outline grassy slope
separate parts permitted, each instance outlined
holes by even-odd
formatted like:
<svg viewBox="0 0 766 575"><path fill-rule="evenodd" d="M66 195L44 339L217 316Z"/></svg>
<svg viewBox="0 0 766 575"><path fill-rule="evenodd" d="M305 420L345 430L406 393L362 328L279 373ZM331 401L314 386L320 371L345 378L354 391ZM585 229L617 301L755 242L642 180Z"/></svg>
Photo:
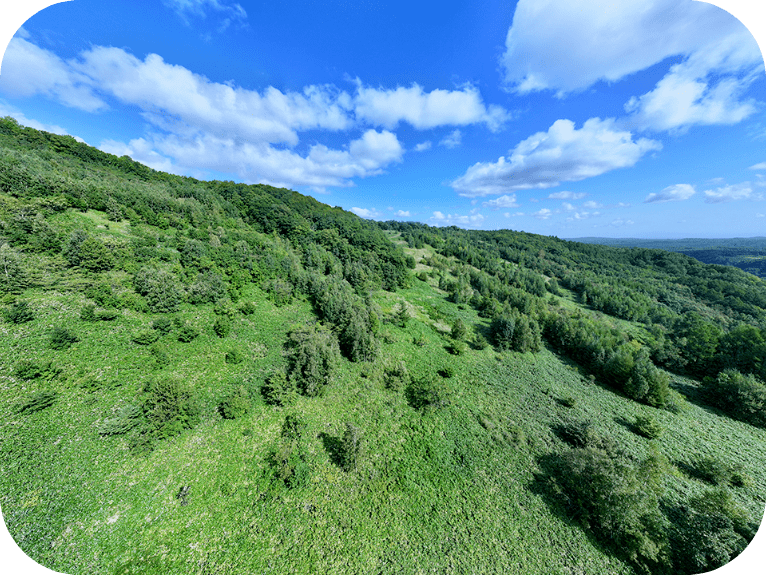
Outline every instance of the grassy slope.
<svg viewBox="0 0 766 575"><path fill-rule="evenodd" d="M0 475L0 499L8 528L25 551L44 565L68 573L227 573L231 572L414 573L628 573L632 570L602 550L548 497L538 458L563 447L549 427L565 416L587 418L637 456L647 454L650 442L630 432L630 423L638 414L653 413L666 429L657 446L672 462L689 463L698 456L713 455L727 463L740 463L754 479L753 486L735 490L736 498L760 518L766 492L766 432L694 405L679 416L640 405L592 382L573 365L547 350L538 354L496 353L491 347L454 357L446 351L443 328L459 315L469 326L487 326L472 310L450 304L436 287L418 280L410 289L373 296L384 313L405 299L416 316L403 328L386 323L382 357L374 365L344 362L323 398L302 398L291 409L264 405L256 392L264 377L282 363L281 348L289 323L314 320L310 304L303 300L277 309L255 285L246 290L242 299L257 304L255 315L237 317L231 334L223 340L212 334L213 306L185 306L178 315L200 328L202 335L187 345L163 336L172 363L164 369L188 380L203 397L205 414L199 426L163 443L147 457L130 454L123 436L100 438L96 427L119 407L134 401L143 383L154 374L149 349L130 342L131 333L150 324L156 316L124 310L115 322L85 323L77 317L86 297L54 289L59 278L55 262L48 262L52 292L32 288L25 293L37 312L36 320L19 326L0 324L0 449L5 467ZM273 486L264 475L266 453L278 436L286 411L301 413L309 425L312 482L298 491ZM382 365L401 359L416 378L451 365L455 375L445 380L451 405L424 415L410 408L402 394L383 388ZM51 385L60 392L55 405L25 417L12 411L20 399L48 384L17 381L11 371L21 358L52 360L65 371ZM348 420L358 424L364 433L366 454L359 470L345 474L334 461L334 449ZM231 385L244 382L254 396L253 410L243 419L223 421L214 409ZM48 349L47 340L52 325L66 325L81 335L81 341L64 353ZM705 484L679 473L667 481L670 498L704 490ZM105 222L97 212L61 216L90 219L94 232L125 237L130 228ZM224 363L224 352L234 345L249 358L235 367ZM175 497L181 486L190 486L188 506ZM675 377L675 386L692 392L695 383ZM97 392L82 388L90 378L103 383ZM558 400L573 396L576 407L566 408ZM420 334L427 340L423 348L411 344ZM112 280L128 281L115 272ZM518 427L522 436L508 434Z"/></svg>

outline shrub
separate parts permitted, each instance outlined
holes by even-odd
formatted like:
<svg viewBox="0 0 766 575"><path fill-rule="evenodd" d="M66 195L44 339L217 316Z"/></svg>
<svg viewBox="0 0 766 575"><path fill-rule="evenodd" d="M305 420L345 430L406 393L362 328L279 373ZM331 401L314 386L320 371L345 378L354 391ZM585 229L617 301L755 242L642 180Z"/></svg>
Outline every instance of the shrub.
<svg viewBox="0 0 766 575"><path fill-rule="evenodd" d="M278 307L289 304L293 301L293 286L289 282L279 279L272 279L264 283L263 288L268 294L269 299Z"/></svg>
<svg viewBox="0 0 766 575"><path fill-rule="evenodd" d="M290 488L298 488L307 484L310 479L310 468L308 464L308 455L303 437L306 427L305 423L295 415L289 414L284 421L280 437L276 447L270 453L268 459L275 477Z"/></svg>
<svg viewBox="0 0 766 575"><path fill-rule="evenodd" d="M150 349L150 353L151 353L155 360L154 368L160 369L170 364L170 359L165 349L158 344L154 344Z"/></svg>
<svg viewBox="0 0 766 575"><path fill-rule="evenodd" d="M572 396L566 396L559 399L559 402L562 406L570 408L574 407L577 403L576 397Z"/></svg>
<svg viewBox="0 0 766 575"><path fill-rule="evenodd" d="M688 409L688 404L684 396L676 390L670 389L668 395L664 408L668 411L675 414L680 414Z"/></svg>
<svg viewBox="0 0 766 575"><path fill-rule="evenodd" d="M239 350L232 348L225 353L225 362L228 364L241 364L244 360L244 356Z"/></svg>
<svg viewBox="0 0 766 575"><path fill-rule="evenodd" d="M413 338L413 344L419 347L422 347L426 345L427 341L424 335L423 334L419 334Z"/></svg>
<svg viewBox="0 0 766 575"><path fill-rule="evenodd" d="M662 428L655 418L651 416L637 416L634 425L636 432L640 435L649 439L655 439L659 437L663 430Z"/></svg>
<svg viewBox="0 0 766 575"><path fill-rule="evenodd" d="M257 310L257 308L253 302L246 302L240 305L239 309L242 314L246 316L253 315Z"/></svg>
<svg viewBox="0 0 766 575"><path fill-rule="evenodd" d="M116 318L120 316L120 312L116 310L96 310L95 315L96 320L105 321L112 321L116 319Z"/></svg>
<svg viewBox="0 0 766 575"><path fill-rule="evenodd" d="M669 392L669 379L666 373L656 368L649 358L648 352L644 347L636 356L629 376L624 386L624 391L629 397L655 407L661 407L665 405Z"/></svg>
<svg viewBox="0 0 766 575"><path fill-rule="evenodd" d="M68 348L79 340L78 336L69 330L59 326L53 328L50 339L50 347L55 350L63 350Z"/></svg>
<svg viewBox="0 0 766 575"><path fill-rule="evenodd" d="M133 342L139 345L150 345L158 340L160 336L159 332L149 329L144 329L136 332L132 334L131 338Z"/></svg>
<svg viewBox="0 0 766 575"><path fill-rule="evenodd" d="M752 375L743 375L738 371L729 369L720 372L715 379L706 376L703 382L703 393L707 401L731 416L756 426L766 427L766 386Z"/></svg>
<svg viewBox="0 0 766 575"><path fill-rule="evenodd" d="M227 286L223 279L219 274L210 271L203 274L199 274L195 282L189 289L189 302L193 304L213 303L223 298L227 295Z"/></svg>
<svg viewBox="0 0 766 575"><path fill-rule="evenodd" d="M456 318L452 325L450 334L452 338L457 341L463 341L467 336L468 332L466 326L460 318Z"/></svg>
<svg viewBox="0 0 766 575"><path fill-rule="evenodd" d="M18 300L14 303L3 310L3 316L5 320L10 323L19 324L30 321L34 319L34 314L27 301L23 300Z"/></svg>
<svg viewBox="0 0 766 575"><path fill-rule="evenodd" d="M30 360L20 360L14 370L14 375L19 378L25 380L42 379L51 380L62 372L61 368L54 366L52 362L40 363Z"/></svg>
<svg viewBox="0 0 766 575"><path fill-rule="evenodd" d="M426 410L442 408L449 403L445 389L443 385L429 378L422 378L412 382L405 390L408 403L414 408L420 410Z"/></svg>
<svg viewBox="0 0 766 575"><path fill-rule="evenodd" d="M57 394L54 390L43 390L32 394L19 404L17 411L21 414L38 412L50 406L56 401Z"/></svg>
<svg viewBox="0 0 766 575"><path fill-rule="evenodd" d="M233 419L238 418L244 415L249 411L250 405L250 397L245 387L240 385L223 399L219 406L219 411L224 419Z"/></svg>
<svg viewBox="0 0 766 575"><path fill-rule="evenodd" d="M3 272L3 280L0 284L0 293L20 293L27 285L28 281L19 254L8 244L3 241L0 245L0 268ZM16 324L22 322L12 322Z"/></svg>
<svg viewBox="0 0 766 575"><path fill-rule="evenodd" d="M407 324L411 318L410 312L405 302L400 302L397 306L397 310L393 314L392 320L394 324L400 327L404 328Z"/></svg>
<svg viewBox="0 0 766 575"><path fill-rule="evenodd" d="M229 334L231 330L231 323L227 316L218 316L213 325L213 330L219 338L224 338Z"/></svg>
<svg viewBox="0 0 766 575"><path fill-rule="evenodd" d="M183 299L183 289L175 274L164 270L147 267L142 267L134 277L133 283L137 292L146 297L147 304L150 310L155 313L169 313L177 311L180 304Z"/></svg>
<svg viewBox="0 0 766 575"><path fill-rule="evenodd" d="M261 388L261 393L267 404L284 406L293 403L297 394L294 382L291 381L283 371L277 371L267 378Z"/></svg>
<svg viewBox="0 0 766 575"><path fill-rule="evenodd" d="M199 336L199 331L195 328L188 324L184 324L180 329L177 337L178 341L184 343L188 343L192 341Z"/></svg>
<svg viewBox="0 0 766 575"><path fill-rule="evenodd" d="M191 428L199 422L200 416L200 407L192 391L173 379L161 378L148 383L143 391L142 410L149 426L149 432L158 438L170 437L176 435L185 429Z"/></svg>
<svg viewBox="0 0 766 575"><path fill-rule="evenodd" d="M670 538L674 562L674 572L684 574L701 573L711 571L726 564L743 551L756 532L757 526L734 501L730 493L721 487L707 492L670 511L669 515L672 520Z"/></svg>
<svg viewBox="0 0 766 575"><path fill-rule="evenodd" d="M139 425L142 411L139 405L129 405L118 410L116 417L105 419L99 427L99 434L104 436L119 435L127 433Z"/></svg>
<svg viewBox="0 0 766 575"><path fill-rule="evenodd" d="M362 443L359 429L351 423L346 423L346 429L342 438L340 448L340 453L341 465L344 470L348 472L355 470L358 466L359 460L361 455Z"/></svg>
<svg viewBox="0 0 766 575"><path fill-rule="evenodd" d="M403 361L399 361L392 367L386 370L384 377L384 384L387 389L398 390L405 387L410 383L411 379L404 362Z"/></svg>
<svg viewBox="0 0 766 575"><path fill-rule="evenodd" d="M437 372L443 378L452 378L454 375L455 371L453 366L446 366Z"/></svg>
<svg viewBox="0 0 766 575"><path fill-rule="evenodd" d="M694 466L694 473L701 479L709 483L716 485L728 486L728 485L740 487L747 485L751 480L749 476L744 472L741 466L728 464L712 457L707 457L698 460Z"/></svg>
<svg viewBox="0 0 766 575"><path fill-rule="evenodd" d="M153 321L152 328L161 334L164 335L168 334L172 329L173 325L172 319L166 316L161 316Z"/></svg>
<svg viewBox="0 0 766 575"><path fill-rule="evenodd" d="M568 508L586 529L591 530L602 543L624 554L627 559L645 571L651 571L668 564L668 547L665 534L668 523L660 511L658 499L660 492L661 462L655 458L650 458L639 466L634 466L602 449L594 447L583 447L568 450L558 457L555 479L566 498Z"/></svg>
<svg viewBox="0 0 766 575"><path fill-rule="evenodd" d="M459 356L463 354L467 350L467 346L463 341L457 340L452 340L446 347L447 351L453 355Z"/></svg>
<svg viewBox="0 0 766 575"><path fill-rule="evenodd" d="M509 316L495 316L492 321L490 327L490 332L497 347L502 350L511 348L513 336L516 324L516 318Z"/></svg>
<svg viewBox="0 0 766 575"><path fill-rule="evenodd" d="M554 432L565 442L576 448L597 447L600 442L600 438L592 422L588 420L567 420L555 427Z"/></svg>
<svg viewBox="0 0 766 575"><path fill-rule="evenodd" d="M307 327L302 326L291 329L285 344L288 364L287 375L303 395L316 396L329 381L332 371L340 357L337 343L332 333L320 327L314 326Z"/></svg>

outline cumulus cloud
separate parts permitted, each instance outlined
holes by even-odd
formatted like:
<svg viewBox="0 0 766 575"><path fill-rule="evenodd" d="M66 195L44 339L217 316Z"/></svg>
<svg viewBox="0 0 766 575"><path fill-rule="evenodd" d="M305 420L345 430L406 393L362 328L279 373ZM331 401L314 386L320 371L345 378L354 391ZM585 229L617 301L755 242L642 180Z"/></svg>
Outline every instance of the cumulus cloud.
<svg viewBox="0 0 766 575"><path fill-rule="evenodd" d="M411 213L409 211L399 210L394 214L398 217L411 217Z"/></svg>
<svg viewBox="0 0 766 575"><path fill-rule="evenodd" d="M744 182L739 184L731 185L720 187L715 190L708 190L704 191L706 203L716 203L729 202L741 200L759 200L763 199L762 195L754 193L750 182Z"/></svg>
<svg viewBox="0 0 766 575"><path fill-rule="evenodd" d="M555 186L564 181L577 181L602 174L615 169L633 166L647 152L661 149L661 142L644 138L634 141L630 132L616 127L613 119L590 118L578 131L571 120L559 119L545 132L539 132L520 142L510 153L508 158L500 157L497 162L476 163L450 184L461 196L472 197L506 193L514 190L534 188L542 189Z"/></svg>
<svg viewBox="0 0 766 575"><path fill-rule="evenodd" d="M588 219L591 217L599 216L601 212L597 212L579 211L581 212L576 212L570 217L568 217L566 221L570 222L573 221L578 221Z"/></svg>
<svg viewBox="0 0 766 575"><path fill-rule="evenodd" d="M425 151L431 148L432 146L432 142L430 141L427 141L420 143L415 146L414 151L419 152Z"/></svg>
<svg viewBox="0 0 766 575"><path fill-rule="evenodd" d="M766 162L762 162L754 165L749 167L749 169L753 170L762 171L766 170Z"/></svg>
<svg viewBox="0 0 766 575"><path fill-rule="evenodd" d="M377 210L373 209L368 209L356 207L352 207L350 211L363 218L372 219L370 218L379 217L381 214Z"/></svg>
<svg viewBox="0 0 766 575"><path fill-rule="evenodd" d="M617 3L610 0L519 0L506 40L506 51L501 60L505 70L505 79L517 91L522 93L546 89L556 90L560 94L585 89L599 81L615 82L631 74L643 70L672 56L696 57L702 61L725 45L736 46L736 51L729 54L728 65L737 66L744 62L756 64L762 59L757 44L745 27L729 14L713 6L700 2L672 0L623 0Z"/></svg>
<svg viewBox="0 0 766 575"><path fill-rule="evenodd" d="M434 211L430 220L438 226L451 226L474 227L479 227L485 219L483 215L473 210L470 215L445 214L440 211Z"/></svg>
<svg viewBox="0 0 766 575"><path fill-rule="evenodd" d="M538 211L531 214L534 217L541 220L546 220L550 218L553 214L553 213L550 209L546 208L542 208L542 209Z"/></svg>
<svg viewBox="0 0 766 575"><path fill-rule="evenodd" d="M50 51L40 48L27 40L19 37L14 37L10 42L4 56L2 70L0 77L0 92L12 97L27 97L41 95L53 98L68 106L91 112L105 109L107 105L91 88L92 81L89 77L76 71L66 62Z"/></svg>
<svg viewBox="0 0 766 575"><path fill-rule="evenodd" d="M629 225L633 225L634 221L629 219L625 219L620 218L613 220L610 224L610 226L615 227L623 227Z"/></svg>
<svg viewBox="0 0 766 575"><path fill-rule="evenodd" d="M650 193L643 202L646 203L662 203L672 201L682 201L691 198L696 192L693 186L686 184L675 184L667 187L657 193Z"/></svg>
<svg viewBox="0 0 766 575"><path fill-rule="evenodd" d="M485 106L478 90L472 86L466 86L459 90L452 91L437 89L427 93L418 85L388 89L365 87L357 79L357 92L355 98L355 112L357 117L374 125L392 129L402 122L406 122L419 130L449 125L456 126L483 123L492 131L497 131L510 117L507 111L496 105Z"/></svg>
<svg viewBox="0 0 766 575"><path fill-rule="evenodd" d="M594 201L587 201L583 203L583 207L590 209L595 209L602 208L603 206L604 205Z"/></svg>
<svg viewBox="0 0 766 575"><path fill-rule="evenodd" d="M501 196L496 199L481 203L483 206L490 207L494 209L517 207L519 206L516 200L516 194L507 195Z"/></svg>
<svg viewBox="0 0 766 575"><path fill-rule="evenodd" d="M577 200L582 198L586 196L586 193L576 193L569 191L560 191L562 192L557 192L549 194L548 199L564 199Z"/></svg>
<svg viewBox="0 0 766 575"><path fill-rule="evenodd" d="M448 148L452 149L460 145L462 140L462 134L460 130L456 129L440 141L439 144Z"/></svg>

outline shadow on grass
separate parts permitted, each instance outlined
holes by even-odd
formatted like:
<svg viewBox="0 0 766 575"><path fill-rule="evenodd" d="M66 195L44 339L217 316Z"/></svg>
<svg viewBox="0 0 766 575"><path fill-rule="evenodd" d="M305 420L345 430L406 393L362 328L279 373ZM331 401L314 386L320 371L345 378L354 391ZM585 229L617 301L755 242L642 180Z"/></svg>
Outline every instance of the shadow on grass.
<svg viewBox="0 0 766 575"><path fill-rule="evenodd" d="M622 426L629 431L638 435L638 431L636 427L633 422L621 416L613 418L614 422Z"/></svg>
<svg viewBox="0 0 766 575"><path fill-rule="evenodd" d="M322 440L323 446L329 457L332 463L341 468L343 463L342 450L342 443L341 438L332 436L323 432L317 436Z"/></svg>

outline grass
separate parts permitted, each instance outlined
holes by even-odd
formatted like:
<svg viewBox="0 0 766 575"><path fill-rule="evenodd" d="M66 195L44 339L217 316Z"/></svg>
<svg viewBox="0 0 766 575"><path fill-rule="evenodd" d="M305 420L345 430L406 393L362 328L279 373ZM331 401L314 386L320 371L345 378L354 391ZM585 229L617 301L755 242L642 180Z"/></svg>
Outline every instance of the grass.
<svg viewBox="0 0 766 575"><path fill-rule="evenodd" d="M458 308L431 286L416 280L409 289L374 296L384 315L405 299L415 314L404 328L388 323L381 326L391 343L382 343L381 368L344 361L321 398L301 398L289 408L265 405L258 392L261 381L283 365L282 347L289 324L313 320L310 304L302 299L277 309L257 287L246 288L240 302L253 302L254 314L237 314L226 338L215 335L213 306L185 306L175 315L201 332L191 343L177 342L177 327L158 339L170 361L160 372L171 372L194 388L203 402L203 419L197 427L162 442L147 456L131 453L125 436L100 436L99 425L136 400L139 389L157 373L150 347L133 344L131 336L161 316L125 310L114 322L83 323L78 316L88 298L71 292L30 289L23 295L35 309L35 320L19 325L0 324L0 439L0 500L9 530L28 554L51 569L68 573L540 573L632 573L631 568L602 549L554 502L537 489L540 457L566 448L553 429L568 418L592 421L597 431L616 440L631 457L646 458L654 444L675 466L666 479L667 499L672 503L703 492L709 485L686 471L707 456L739 468L753 480L732 490L736 500L760 520L766 488L766 432L691 402L687 411L677 414L646 407L588 379L576 366L546 349L536 354L469 349L459 356L450 355L443 326L458 317L470 328L488 325L470 307ZM311 479L306 487L290 490L271 481L265 461L289 412L305 419ZM444 387L449 403L440 409L417 411L408 404L405 392L385 388L382 365L402 360L413 379L432 377ZM365 454L355 471L340 468L332 448L341 440L348 421L361 430ZM224 421L215 408L240 383L250 392L253 407L243 417ZM51 380L21 380L12 375L19 358L55 363L63 372ZM47 389L57 392L55 403L27 415L14 411L23 399ZM66 352L49 349L50 332L53 325L65 326L81 337ZM640 416L653 416L664 430L659 440L651 442L633 433L633 422ZM693 391L696 382L673 375L674 388ZM243 353L243 363L227 363L225 356L233 347ZM437 376L447 366L453 371L449 379ZM423 347L411 345L414 338L423 338ZM562 405L561 398L572 398L572 407ZM87 213L96 227L105 224Z"/></svg>

